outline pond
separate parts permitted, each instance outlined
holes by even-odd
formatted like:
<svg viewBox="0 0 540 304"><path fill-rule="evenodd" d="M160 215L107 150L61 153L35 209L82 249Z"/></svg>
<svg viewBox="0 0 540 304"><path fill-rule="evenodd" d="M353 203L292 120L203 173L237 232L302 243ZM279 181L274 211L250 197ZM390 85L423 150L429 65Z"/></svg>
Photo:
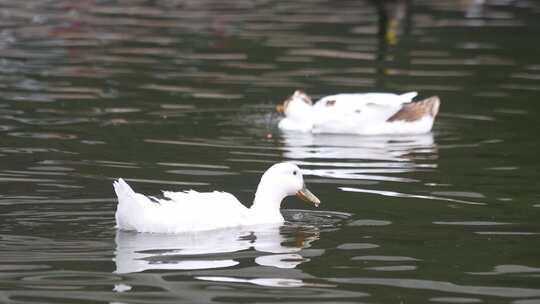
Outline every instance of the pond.
<svg viewBox="0 0 540 304"><path fill-rule="evenodd" d="M0 302L5 303L441 303L540 303L540 144L537 132L540 109L540 3L530 0L354 1L308 0L288 1L140 0L30 1L0 0ZM161 190L228 191L249 206L261 174L275 162L292 161L301 166L307 185L323 202L318 209L291 196L282 203L285 225L227 229L199 234L140 234L115 230L116 199L111 185L115 178L123 177L139 192L158 196ZM280 132L275 107L298 88L316 97L345 92L418 92L421 99L435 94L441 98L441 110L431 134L386 136L320 135Z"/></svg>

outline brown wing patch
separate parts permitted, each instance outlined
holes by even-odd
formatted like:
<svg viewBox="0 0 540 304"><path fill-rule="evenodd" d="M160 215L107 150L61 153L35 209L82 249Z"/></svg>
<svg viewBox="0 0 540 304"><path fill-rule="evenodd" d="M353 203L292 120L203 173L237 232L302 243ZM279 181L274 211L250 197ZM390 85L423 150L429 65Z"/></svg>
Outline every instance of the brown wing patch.
<svg viewBox="0 0 540 304"><path fill-rule="evenodd" d="M289 104L293 99L298 98L302 100L304 102L309 105L313 104L311 97L301 90L297 90L281 104L276 105L276 111L280 113L285 113L286 110Z"/></svg>
<svg viewBox="0 0 540 304"><path fill-rule="evenodd" d="M387 120L388 122L401 121L405 121L409 122L416 121L420 119L426 115L431 115L434 119L438 113L440 104L440 100L438 96L433 96L428 98L421 101L407 103L402 106L402 108L388 119Z"/></svg>
<svg viewBox="0 0 540 304"><path fill-rule="evenodd" d="M292 96L290 97L293 98L299 98L304 102L309 105L312 105L313 103L313 102L310 96L305 93L304 91L300 90L296 90Z"/></svg>
<svg viewBox="0 0 540 304"><path fill-rule="evenodd" d="M330 107L335 105L336 104L336 100L330 100L326 101L326 102L325 106Z"/></svg>

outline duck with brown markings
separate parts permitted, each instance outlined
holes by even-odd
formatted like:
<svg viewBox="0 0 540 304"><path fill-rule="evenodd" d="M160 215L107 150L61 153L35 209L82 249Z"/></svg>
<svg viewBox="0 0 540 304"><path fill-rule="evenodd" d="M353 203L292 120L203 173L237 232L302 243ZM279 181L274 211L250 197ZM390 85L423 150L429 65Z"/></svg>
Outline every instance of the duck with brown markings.
<svg viewBox="0 0 540 304"><path fill-rule="evenodd" d="M436 95L420 101L412 101L417 96L417 92L410 92L402 94L382 93L367 93L339 94L324 97L314 103L309 95L300 90L298 90L281 104L276 107L277 111L283 113L285 117L279 122L279 128L284 131L291 131L320 133L375 135L388 134L417 134L430 132L440 107L440 100Z"/></svg>

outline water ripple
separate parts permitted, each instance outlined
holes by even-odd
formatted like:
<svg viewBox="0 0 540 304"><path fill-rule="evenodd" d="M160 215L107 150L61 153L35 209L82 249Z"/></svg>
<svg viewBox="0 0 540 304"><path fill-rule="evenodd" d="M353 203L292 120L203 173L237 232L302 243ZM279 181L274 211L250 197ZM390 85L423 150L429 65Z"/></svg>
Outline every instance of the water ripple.
<svg viewBox="0 0 540 304"><path fill-rule="evenodd" d="M424 199L431 200L438 200L456 203L472 205L486 205L486 203L478 202L467 201L435 196L421 195L409 194L391 191L376 190L345 187L340 187L341 191L352 192L367 193L393 197L414 198Z"/></svg>
<svg viewBox="0 0 540 304"><path fill-rule="evenodd" d="M469 272L469 274L478 275L494 275L515 274L528 274L533 273L535 274L540 273L540 268L521 265L499 265L495 267L494 267L493 271L489 272Z"/></svg>
<svg viewBox="0 0 540 304"><path fill-rule="evenodd" d="M376 285L418 290L419 289L461 294L490 296L506 298L521 298L540 297L540 289L530 288L499 287L495 286L480 286L460 285L449 282L428 280L412 279L407 279L403 278L399 279L391 278L367 278L333 278L328 280L332 282L344 284L369 285Z"/></svg>
<svg viewBox="0 0 540 304"><path fill-rule="evenodd" d="M393 262L404 262L415 261L419 261L421 260L415 258L402 256L356 256L351 259L354 261L372 261Z"/></svg>
<svg viewBox="0 0 540 304"><path fill-rule="evenodd" d="M471 303L482 303L482 300L474 298L458 297L434 297L429 299L431 302L442 303L464 303L462 304Z"/></svg>
<svg viewBox="0 0 540 304"><path fill-rule="evenodd" d="M347 244L342 244L338 246L337 245L337 249L348 250L356 250L371 249L379 247L380 246L376 244L364 243L345 243Z"/></svg>
<svg viewBox="0 0 540 304"><path fill-rule="evenodd" d="M513 223L501 222L481 221L434 221L433 224L440 225L448 225L469 226L489 226L504 225L508 225Z"/></svg>

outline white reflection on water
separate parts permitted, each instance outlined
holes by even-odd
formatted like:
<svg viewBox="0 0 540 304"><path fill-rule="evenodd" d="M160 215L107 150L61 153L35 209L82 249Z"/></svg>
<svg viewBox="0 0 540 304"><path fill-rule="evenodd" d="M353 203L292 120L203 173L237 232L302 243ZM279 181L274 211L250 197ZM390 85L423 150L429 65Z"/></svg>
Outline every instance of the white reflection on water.
<svg viewBox="0 0 540 304"><path fill-rule="evenodd" d="M283 154L285 158L294 159L297 164L304 166L319 167L312 169L303 169L304 174L328 178L360 180L404 182L418 182L414 178L392 176L396 174L404 174L412 172L432 170L438 166L432 161L437 159L437 148L432 134L389 136L366 136L294 133L285 133L281 142L285 145Z"/></svg>
<svg viewBox="0 0 540 304"><path fill-rule="evenodd" d="M140 272L148 270L184 270L221 268L234 266L240 263L231 253L254 249L255 252L251 252L255 257L254 262L262 266L270 266L280 268L294 268L307 260L299 252L304 248L309 247L311 242L319 239L318 230L315 229L309 232L303 231L298 233L282 234L280 225L265 225L263 226L223 229L193 233L171 234L154 234L117 231L116 236L116 249L115 253L116 273L127 273Z"/></svg>
<svg viewBox="0 0 540 304"><path fill-rule="evenodd" d="M217 282L232 283L247 283L267 287L335 287L335 285L328 284L312 283L308 283L298 279L280 278L260 278L250 279L227 277L216 277L204 276L200 276L195 278L197 279L207 281Z"/></svg>
<svg viewBox="0 0 540 304"><path fill-rule="evenodd" d="M383 136L367 136L299 133L284 133L282 142L285 146L284 156L293 159L304 159L308 158L325 159L358 159L376 161L408 162L414 158L412 153L432 154L436 154L437 150L432 133L421 134L417 135Z"/></svg>
<svg viewBox="0 0 540 304"><path fill-rule="evenodd" d="M363 136L331 134L317 134L290 132L282 133L283 157L294 160L297 164L303 167L303 174L322 177L328 182L333 179L349 180L359 184L363 181L368 181L372 184L382 182L393 182L412 183L422 181L411 177L411 173L432 171L438 169L438 148L432 133L409 135ZM354 187L338 187L343 191L376 194L391 197L397 197L447 201L455 203L475 205L485 205L485 203L444 197L443 196L411 194L392 191L369 189ZM460 191L458 196L471 196L471 192ZM448 192L440 192L448 195L459 193L446 191ZM475 197L484 197L479 193L473 193Z"/></svg>

